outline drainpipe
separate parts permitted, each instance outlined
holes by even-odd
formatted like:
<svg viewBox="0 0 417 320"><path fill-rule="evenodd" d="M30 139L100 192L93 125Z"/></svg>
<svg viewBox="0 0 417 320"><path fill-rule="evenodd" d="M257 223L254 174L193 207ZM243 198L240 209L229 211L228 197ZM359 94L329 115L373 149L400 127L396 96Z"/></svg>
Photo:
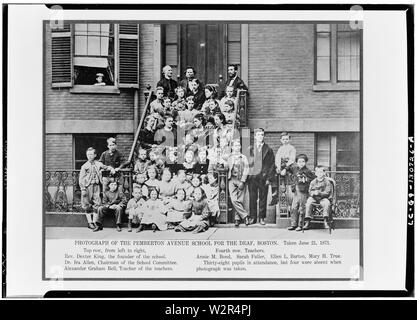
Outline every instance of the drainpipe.
<svg viewBox="0 0 417 320"><path fill-rule="evenodd" d="M136 87L136 89L134 89L134 119L133 130L133 134L135 135L137 128L139 124L139 91Z"/></svg>

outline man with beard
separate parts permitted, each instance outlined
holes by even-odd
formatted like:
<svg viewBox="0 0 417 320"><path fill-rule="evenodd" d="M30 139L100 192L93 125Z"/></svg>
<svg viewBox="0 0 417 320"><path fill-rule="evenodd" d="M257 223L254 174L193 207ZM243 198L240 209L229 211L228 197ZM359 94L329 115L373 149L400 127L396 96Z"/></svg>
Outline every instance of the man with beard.
<svg viewBox="0 0 417 320"><path fill-rule="evenodd" d="M161 80L157 83L157 87L163 87L164 89L164 96L168 96L169 98L174 99L175 95L175 89L178 85L176 81L172 79L172 69L169 65L165 65L162 70L163 72L163 76Z"/></svg>
<svg viewBox="0 0 417 320"><path fill-rule="evenodd" d="M184 73L185 75L185 79L181 80L179 84L179 86L180 86L186 89L186 96L192 95L192 91L191 93L192 88L191 83L193 79L195 79L196 72L193 66L187 66Z"/></svg>
<svg viewBox="0 0 417 320"><path fill-rule="evenodd" d="M228 67L228 79L226 83L226 87L230 86L234 88L234 95L236 95L237 89L249 90L248 89L243 80L237 75L238 67L238 66L233 64L229 64Z"/></svg>
<svg viewBox="0 0 417 320"><path fill-rule="evenodd" d="M254 134L255 141L249 153L250 157L249 163L250 168L248 184L249 188L250 204L250 217L249 222L250 224L255 223L258 217L261 225L265 225L267 202L268 187L273 176L274 164L275 158L272 150L264 141L264 128L255 129L255 136ZM259 214L257 214L257 201L259 198Z"/></svg>

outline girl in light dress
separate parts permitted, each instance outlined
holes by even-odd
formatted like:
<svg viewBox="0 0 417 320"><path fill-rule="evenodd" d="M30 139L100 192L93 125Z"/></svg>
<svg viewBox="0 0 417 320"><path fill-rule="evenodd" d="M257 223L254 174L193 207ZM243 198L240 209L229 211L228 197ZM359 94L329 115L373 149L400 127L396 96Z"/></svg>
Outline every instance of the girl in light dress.
<svg viewBox="0 0 417 320"><path fill-rule="evenodd" d="M194 188L193 195L194 199L192 203L192 214L189 218L182 221L175 229L176 232L180 232L193 231L193 233L197 233L206 231L209 227L209 221L210 213L207 201L205 197L205 193L201 187Z"/></svg>
<svg viewBox="0 0 417 320"><path fill-rule="evenodd" d="M187 108L186 104L186 101L184 97L185 95L185 89L182 87L177 87L175 90L176 94L178 98L172 104L173 109L176 110L177 114L179 111L183 111ZM176 120L175 118L174 120Z"/></svg>
<svg viewBox="0 0 417 320"><path fill-rule="evenodd" d="M158 198L159 194L158 189L151 189L149 196L150 198L142 205L143 214L141 222L137 232L140 232L146 228L150 226L154 233L157 230L163 231L167 230L167 218L166 214L167 210L166 206L163 204L162 200Z"/></svg>
<svg viewBox="0 0 417 320"><path fill-rule="evenodd" d="M180 223L185 219L188 219L191 215L191 208L192 204L190 200L186 200L186 193L184 189L180 188L181 189L177 189L176 196L175 198L171 199L167 206L167 218L166 220L168 225L168 229L172 229Z"/></svg>
<svg viewBox="0 0 417 320"><path fill-rule="evenodd" d="M157 172L155 166L152 165L147 168L148 179L145 183L148 189L148 193L150 194L150 191L154 189L157 189L159 194L159 192L161 183L162 182L157 179Z"/></svg>
<svg viewBox="0 0 417 320"><path fill-rule="evenodd" d="M163 170L162 174L161 181L159 185L160 189L160 197L163 201L166 205L172 198L175 194L175 185L176 187L175 181L172 181L172 175L171 170L167 167Z"/></svg>

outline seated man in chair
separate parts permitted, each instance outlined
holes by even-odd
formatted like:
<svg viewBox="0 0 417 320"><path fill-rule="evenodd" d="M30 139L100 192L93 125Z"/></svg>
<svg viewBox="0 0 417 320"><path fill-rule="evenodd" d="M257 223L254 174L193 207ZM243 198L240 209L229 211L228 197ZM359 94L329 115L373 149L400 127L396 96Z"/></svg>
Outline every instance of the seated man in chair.
<svg viewBox="0 0 417 320"><path fill-rule="evenodd" d="M305 219L304 230L310 229L311 225L312 213L313 209L313 205L318 204L323 208L323 216L324 220L325 228L330 228L329 223L329 218L331 207L331 201L332 189L333 187L329 178L326 177L325 172L325 168L322 166L317 166L315 169L316 178L310 183L309 192L309 197L306 203L306 214Z"/></svg>

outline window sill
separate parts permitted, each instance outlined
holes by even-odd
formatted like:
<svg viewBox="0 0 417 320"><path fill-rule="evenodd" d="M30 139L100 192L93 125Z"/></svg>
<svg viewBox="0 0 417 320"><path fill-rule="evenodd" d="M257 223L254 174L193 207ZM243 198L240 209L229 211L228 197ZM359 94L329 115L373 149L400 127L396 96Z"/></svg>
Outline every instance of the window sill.
<svg viewBox="0 0 417 320"><path fill-rule="evenodd" d="M330 83L321 83L313 85L313 91L318 91L316 92L325 91L358 91L360 90L360 86L359 82L354 82L350 83L334 83L336 84Z"/></svg>
<svg viewBox="0 0 417 320"><path fill-rule="evenodd" d="M115 86L105 86L85 85L75 85L70 89L70 93L88 93L109 94L120 94L120 90Z"/></svg>

